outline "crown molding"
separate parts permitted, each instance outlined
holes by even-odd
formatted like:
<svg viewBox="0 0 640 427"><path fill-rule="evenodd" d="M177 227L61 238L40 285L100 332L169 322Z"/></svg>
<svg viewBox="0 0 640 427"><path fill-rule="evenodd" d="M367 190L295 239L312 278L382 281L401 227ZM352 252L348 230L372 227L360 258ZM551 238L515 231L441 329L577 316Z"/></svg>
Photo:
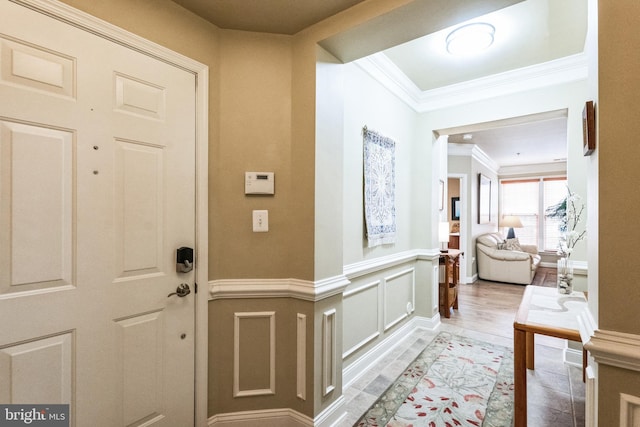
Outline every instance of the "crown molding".
<svg viewBox="0 0 640 427"><path fill-rule="evenodd" d="M479 147L475 144L447 143L448 156L466 156L471 157L498 175L499 165L492 159Z"/></svg>
<svg viewBox="0 0 640 427"><path fill-rule="evenodd" d="M518 165L503 166L499 168L498 172L501 177L506 176L513 177L525 175L539 174L550 175L555 174L562 175L566 175L567 171L567 165L565 160L561 162L545 163Z"/></svg>
<svg viewBox="0 0 640 427"><path fill-rule="evenodd" d="M421 91L386 55L380 52L355 61L353 62L366 72L375 80L379 82L382 86L386 88L416 112L420 112L421 108L420 101L420 97Z"/></svg>
<svg viewBox="0 0 640 427"><path fill-rule="evenodd" d="M518 93L549 86L583 80L588 77L588 68L587 55L582 53L531 66L430 90L422 91L382 52L357 60L355 63L414 110L419 113L470 103L508 94Z"/></svg>

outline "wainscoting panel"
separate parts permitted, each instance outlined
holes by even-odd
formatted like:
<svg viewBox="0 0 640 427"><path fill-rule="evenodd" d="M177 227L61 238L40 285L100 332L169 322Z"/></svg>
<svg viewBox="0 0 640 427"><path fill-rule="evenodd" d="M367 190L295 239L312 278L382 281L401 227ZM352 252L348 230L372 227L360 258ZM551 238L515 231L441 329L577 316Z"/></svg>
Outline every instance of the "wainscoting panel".
<svg viewBox="0 0 640 427"><path fill-rule="evenodd" d="M390 276L384 277L384 308L383 312L384 320L384 330L386 331L407 318L414 311L415 303L415 270L413 267L401 271Z"/></svg>
<svg viewBox="0 0 640 427"><path fill-rule="evenodd" d="M421 252L412 251L395 254L391 256L367 260L344 267L344 274L351 283L343 292L342 335L342 347L343 373L348 371L350 377L356 373L350 371L361 364L361 359L369 361L376 357L373 353L395 333L414 319L417 313L431 323L433 314L438 312L437 305L438 262L439 250ZM436 306L432 310L432 299Z"/></svg>
<svg viewBox="0 0 640 427"><path fill-rule="evenodd" d="M299 399L306 400L306 360L307 356L306 347L306 338L307 316L297 312L297 317L296 334L297 338L296 345L297 348L296 353L296 394Z"/></svg>
<svg viewBox="0 0 640 427"><path fill-rule="evenodd" d="M380 287L381 281L377 280L344 292L343 297L343 324L349 325L349 328L345 328L343 332L343 358L346 358L379 336L379 325Z"/></svg>
<svg viewBox="0 0 640 427"><path fill-rule="evenodd" d="M334 308L323 313L322 344L322 392L324 397L334 390L336 386L336 379L337 371L336 367L337 363L336 357L336 315L337 311Z"/></svg>
<svg viewBox="0 0 640 427"><path fill-rule="evenodd" d="M630 395L621 393L620 397L621 401L620 412L620 427L635 427L640 425L640 397Z"/></svg>
<svg viewBox="0 0 640 427"><path fill-rule="evenodd" d="M234 397L269 395L275 394L275 363L276 359L275 348L276 331L275 326L275 312L238 312L234 314L234 366L233 393Z"/></svg>

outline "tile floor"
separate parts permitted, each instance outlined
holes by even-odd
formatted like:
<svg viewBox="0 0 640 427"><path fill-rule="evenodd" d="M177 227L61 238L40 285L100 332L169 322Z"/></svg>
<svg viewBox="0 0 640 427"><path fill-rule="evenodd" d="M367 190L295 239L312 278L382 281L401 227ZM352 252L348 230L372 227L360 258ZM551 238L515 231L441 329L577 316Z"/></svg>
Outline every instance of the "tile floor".
<svg viewBox="0 0 640 427"><path fill-rule="evenodd" d="M459 312L453 313L451 319L442 319L442 323L435 331L417 330L405 338L403 342L357 379L344 390L346 403L347 417L337 426L342 427L352 426L379 396L441 330L513 348L512 331L503 325L499 333L494 327L489 333L481 331L482 327L464 327L459 324L472 325L471 306L466 307L463 298L467 297L467 304L471 303L474 285L464 285L466 295L461 295ZM542 336L536 338L536 370L528 372L528 411L529 427L583 427L585 423L585 391L581 368L566 364L562 361L562 350L565 344L564 340ZM507 314L504 318L509 319L512 325L513 318ZM515 292L523 292L523 287L517 287ZM496 286L514 286L501 284Z"/></svg>

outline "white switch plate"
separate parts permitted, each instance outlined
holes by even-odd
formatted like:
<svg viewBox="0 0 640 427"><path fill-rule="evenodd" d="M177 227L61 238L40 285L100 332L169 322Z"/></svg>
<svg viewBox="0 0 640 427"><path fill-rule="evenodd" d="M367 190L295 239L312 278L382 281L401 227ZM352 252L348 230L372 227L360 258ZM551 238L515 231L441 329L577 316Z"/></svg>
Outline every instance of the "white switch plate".
<svg viewBox="0 0 640 427"><path fill-rule="evenodd" d="M268 210L253 210L253 232L268 232Z"/></svg>

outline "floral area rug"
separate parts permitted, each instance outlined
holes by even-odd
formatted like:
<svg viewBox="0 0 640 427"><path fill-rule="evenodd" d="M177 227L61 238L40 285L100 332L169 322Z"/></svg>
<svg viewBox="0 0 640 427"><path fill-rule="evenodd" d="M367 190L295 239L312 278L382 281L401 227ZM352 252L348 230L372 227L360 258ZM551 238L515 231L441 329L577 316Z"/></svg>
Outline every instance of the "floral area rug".
<svg viewBox="0 0 640 427"><path fill-rule="evenodd" d="M508 427L512 425L512 419L514 402L513 365L513 354L512 349L442 332L423 351L360 419L354 426L416 427L420 426L431 427L480 426L491 427Z"/></svg>

